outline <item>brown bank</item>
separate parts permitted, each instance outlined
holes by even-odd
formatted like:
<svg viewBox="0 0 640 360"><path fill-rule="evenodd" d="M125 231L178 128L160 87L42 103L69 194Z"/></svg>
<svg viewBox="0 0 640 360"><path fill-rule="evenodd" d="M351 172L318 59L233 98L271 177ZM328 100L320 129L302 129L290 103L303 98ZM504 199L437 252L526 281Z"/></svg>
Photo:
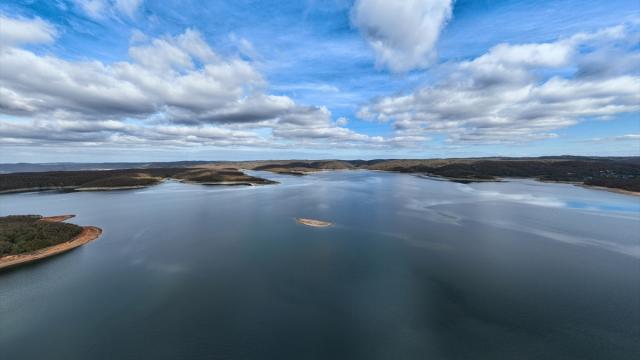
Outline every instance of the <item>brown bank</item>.
<svg viewBox="0 0 640 360"><path fill-rule="evenodd" d="M63 253L71 250L97 239L102 234L102 229L94 226L84 226L79 234L72 239L68 241L26 253L15 255L11 255L0 257L0 270L36 261ZM43 217L37 221L52 222L61 222L70 219L76 215L60 215L58 216Z"/></svg>

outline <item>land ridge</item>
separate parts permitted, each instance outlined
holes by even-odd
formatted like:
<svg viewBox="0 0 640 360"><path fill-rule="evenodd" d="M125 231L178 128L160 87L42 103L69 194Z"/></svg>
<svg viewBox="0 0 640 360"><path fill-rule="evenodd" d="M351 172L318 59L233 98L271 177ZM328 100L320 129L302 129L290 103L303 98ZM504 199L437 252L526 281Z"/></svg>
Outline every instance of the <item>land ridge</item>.
<svg viewBox="0 0 640 360"><path fill-rule="evenodd" d="M157 184L167 179L171 179L183 182L207 185L262 185L273 184L277 182L248 175L234 168L217 168L219 169L182 167L183 168L160 168L101 170L47 171L43 172L23 172L0 174L0 194L7 193L54 190L61 191L104 191L138 189Z"/></svg>
<svg viewBox="0 0 640 360"><path fill-rule="evenodd" d="M607 189L635 195L640 194L640 157L547 156L543 157L519 157L449 158L427 159L319 160L278 160L145 163L153 167L107 170L24 172L0 174L0 193L11 192L53 189L70 191L85 190L107 190L149 186L168 178L190 183L211 184L235 184L258 185L275 182L245 174L244 170L267 171L280 174L302 176L318 171L363 169L418 174L457 182L498 181L505 178L531 178L543 181L570 183L597 189ZM16 164L0 164L0 171L6 171ZM92 167L105 167L111 163L97 163ZM55 164L33 164L52 168ZM127 163L115 163L119 167L124 167ZM70 168L70 164L64 163L63 168ZM141 164L132 162L132 166Z"/></svg>

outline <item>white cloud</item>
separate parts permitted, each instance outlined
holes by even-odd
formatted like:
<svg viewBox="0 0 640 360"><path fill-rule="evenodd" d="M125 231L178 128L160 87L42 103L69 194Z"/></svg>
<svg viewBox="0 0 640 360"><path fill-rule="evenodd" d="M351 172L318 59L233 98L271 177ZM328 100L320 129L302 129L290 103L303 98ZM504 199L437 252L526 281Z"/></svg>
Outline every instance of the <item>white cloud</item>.
<svg viewBox="0 0 640 360"><path fill-rule="evenodd" d="M123 14L133 19L138 9L144 0L74 0L89 17L96 19L100 19L110 15Z"/></svg>
<svg viewBox="0 0 640 360"><path fill-rule="evenodd" d="M256 60L261 58L261 57L251 42L245 38L239 37L234 33L229 34L229 40L236 45L239 53L245 56L250 59Z"/></svg>
<svg viewBox="0 0 640 360"><path fill-rule="evenodd" d="M617 140L627 140L640 141L640 134L626 134L614 138Z"/></svg>
<svg viewBox="0 0 640 360"><path fill-rule="evenodd" d="M149 39L138 31L129 49L130 61L107 63L93 60L83 61L70 61L51 55L41 55L15 45L0 47L0 115L0 136L5 144L35 144L68 143L94 145L99 144L144 144L242 146L278 147L287 142L302 142L311 146L339 140L338 146L350 146L354 143L379 145L381 138L367 136L347 129L345 120L332 121L331 111L323 107L301 106L288 97L266 94L266 81L250 62L235 57L224 58L216 54L198 31L188 28L182 34ZM22 28L36 24L43 29L49 29L50 25L40 20L14 19L13 28ZM48 40L41 36L28 41Z"/></svg>
<svg viewBox="0 0 640 360"><path fill-rule="evenodd" d="M196 31L188 30L181 35L152 40L151 44L131 47L130 52L133 62L117 62L109 65L98 61L73 62L50 56L41 56L27 50L14 47L4 48L0 51L0 67L2 71L1 92L11 95L4 99L5 110L13 109L14 113L26 112L31 115L43 115L60 110L75 113L82 117L125 116L144 118L157 113L186 113L197 116L213 110L227 114L247 109L237 105L257 98L261 99L260 105L273 106L279 99L261 95L256 91L265 83L261 76L249 63L236 59L219 59Z"/></svg>
<svg viewBox="0 0 640 360"><path fill-rule="evenodd" d="M174 37L169 36L152 40L148 45L137 45L129 49L129 55L140 65L158 72L175 70L176 69L185 70L183 69L191 70L195 69L194 60L198 60L204 63L209 64L216 62L217 57L213 51L204 40L199 32L192 29L187 29L184 33ZM141 38L138 33L137 38Z"/></svg>
<svg viewBox="0 0 640 360"><path fill-rule="evenodd" d="M323 83L294 83L292 84L288 84L273 86L271 87L275 90L282 91L309 91L313 92L334 93L340 93L342 97L344 93L338 87L331 85Z"/></svg>
<svg viewBox="0 0 640 360"><path fill-rule="evenodd" d="M0 15L0 47L11 46L26 44L43 44L52 43L57 36L57 32L54 26L38 18L30 19L11 18Z"/></svg>
<svg viewBox="0 0 640 360"><path fill-rule="evenodd" d="M399 134L446 133L449 142L464 143L516 143L555 137L554 130L575 124L582 119L592 117L606 118L620 113L640 111L640 77L637 68L625 72L606 70L610 64L599 60L611 58L609 54L616 54L619 62L629 64L639 60L632 30L617 27L593 33L577 35L550 43L513 45L501 43L475 59L442 66L439 70L445 72L440 81L434 85L423 87L410 94L384 97L360 109L359 117L391 122ZM580 67L586 57L591 57L588 72ZM583 48L591 49L587 52L581 52Z"/></svg>
<svg viewBox="0 0 640 360"><path fill-rule="evenodd" d="M77 146L98 145L139 145L146 146L150 145L169 146L249 146L266 145L266 141L253 132L233 130L222 127L205 125L201 126L151 125L130 124L115 120L77 120L47 119L45 120L31 120L26 122L0 121L0 144L9 145L23 144L30 145L73 144Z"/></svg>
<svg viewBox="0 0 640 360"><path fill-rule="evenodd" d="M335 123L339 126L346 126L348 123L348 119L344 117L341 117L337 119Z"/></svg>
<svg viewBox="0 0 640 360"><path fill-rule="evenodd" d="M407 0L399 1L377 0L357 0L352 11L352 22L361 32L375 52L378 64L388 66L393 72L404 72L416 68L424 68L432 61L434 54L433 50L439 37L441 31L451 17L453 0Z"/></svg>
<svg viewBox="0 0 640 360"><path fill-rule="evenodd" d="M576 142L599 143L623 142L630 142L636 146L636 147L640 147L640 134L626 134L622 135L605 137L599 137L581 140L577 140Z"/></svg>
<svg viewBox="0 0 640 360"><path fill-rule="evenodd" d="M133 18L138 9L142 2L142 0L116 0L115 7L120 11L130 17Z"/></svg>
<svg viewBox="0 0 640 360"><path fill-rule="evenodd" d="M107 6L106 0L76 0L76 2L83 10L86 14L93 18L97 18L102 17Z"/></svg>
<svg viewBox="0 0 640 360"><path fill-rule="evenodd" d="M137 29L134 29L131 34L129 41L129 44L138 44L147 42L149 39L147 35L141 31Z"/></svg>

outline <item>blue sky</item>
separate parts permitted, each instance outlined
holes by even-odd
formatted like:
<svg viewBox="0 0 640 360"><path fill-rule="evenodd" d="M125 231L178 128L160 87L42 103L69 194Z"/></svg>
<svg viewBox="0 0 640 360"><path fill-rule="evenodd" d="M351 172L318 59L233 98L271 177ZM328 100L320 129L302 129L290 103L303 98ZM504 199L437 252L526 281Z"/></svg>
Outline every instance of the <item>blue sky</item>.
<svg viewBox="0 0 640 360"><path fill-rule="evenodd" d="M386 1L182 1L88 0L80 1L6 1L0 4L0 43L5 62L0 62L0 89L7 100L0 104L0 162L15 162L289 158L393 158L476 156L596 155L640 155L640 44L640 5L635 1L481 1L415 0L399 5ZM173 94L147 86L176 87Z"/></svg>

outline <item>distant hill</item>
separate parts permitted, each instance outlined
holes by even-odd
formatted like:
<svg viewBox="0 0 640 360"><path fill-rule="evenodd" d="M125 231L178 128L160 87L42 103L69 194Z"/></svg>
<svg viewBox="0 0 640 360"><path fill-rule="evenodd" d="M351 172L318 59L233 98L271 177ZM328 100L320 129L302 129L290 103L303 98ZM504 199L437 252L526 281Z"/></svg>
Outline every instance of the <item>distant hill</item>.
<svg viewBox="0 0 640 360"><path fill-rule="evenodd" d="M64 171L85 170L113 170L139 168L158 168L181 167L189 167L204 164L210 164L210 161L179 161L175 162L116 162L94 163L74 163L70 162L56 163L11 163L0 164L0 173L29 172Z"/></svg>
<svg viewBox="0 0 640 360"><path fill-rule="evenodd" d="M545 181L571 182L636 192L640 192L640 157L592 157L572 156L519 157L505 157L424 159L328 160L277 160L213 162L198 161L132 163L84 163L30 164L0 164L0 172L5 172L0 178L0 192L20 188L55 188L143 186L155 183L164 178L173 178L186 181L205 182L232 182L267 183L267 180L250 177L237 170L247 169L302 176L308 173L326 170L362 169L424 174L459 181L497 180L501 178L533 178ZM107 169L111 171L98 171Z"/></svg>

